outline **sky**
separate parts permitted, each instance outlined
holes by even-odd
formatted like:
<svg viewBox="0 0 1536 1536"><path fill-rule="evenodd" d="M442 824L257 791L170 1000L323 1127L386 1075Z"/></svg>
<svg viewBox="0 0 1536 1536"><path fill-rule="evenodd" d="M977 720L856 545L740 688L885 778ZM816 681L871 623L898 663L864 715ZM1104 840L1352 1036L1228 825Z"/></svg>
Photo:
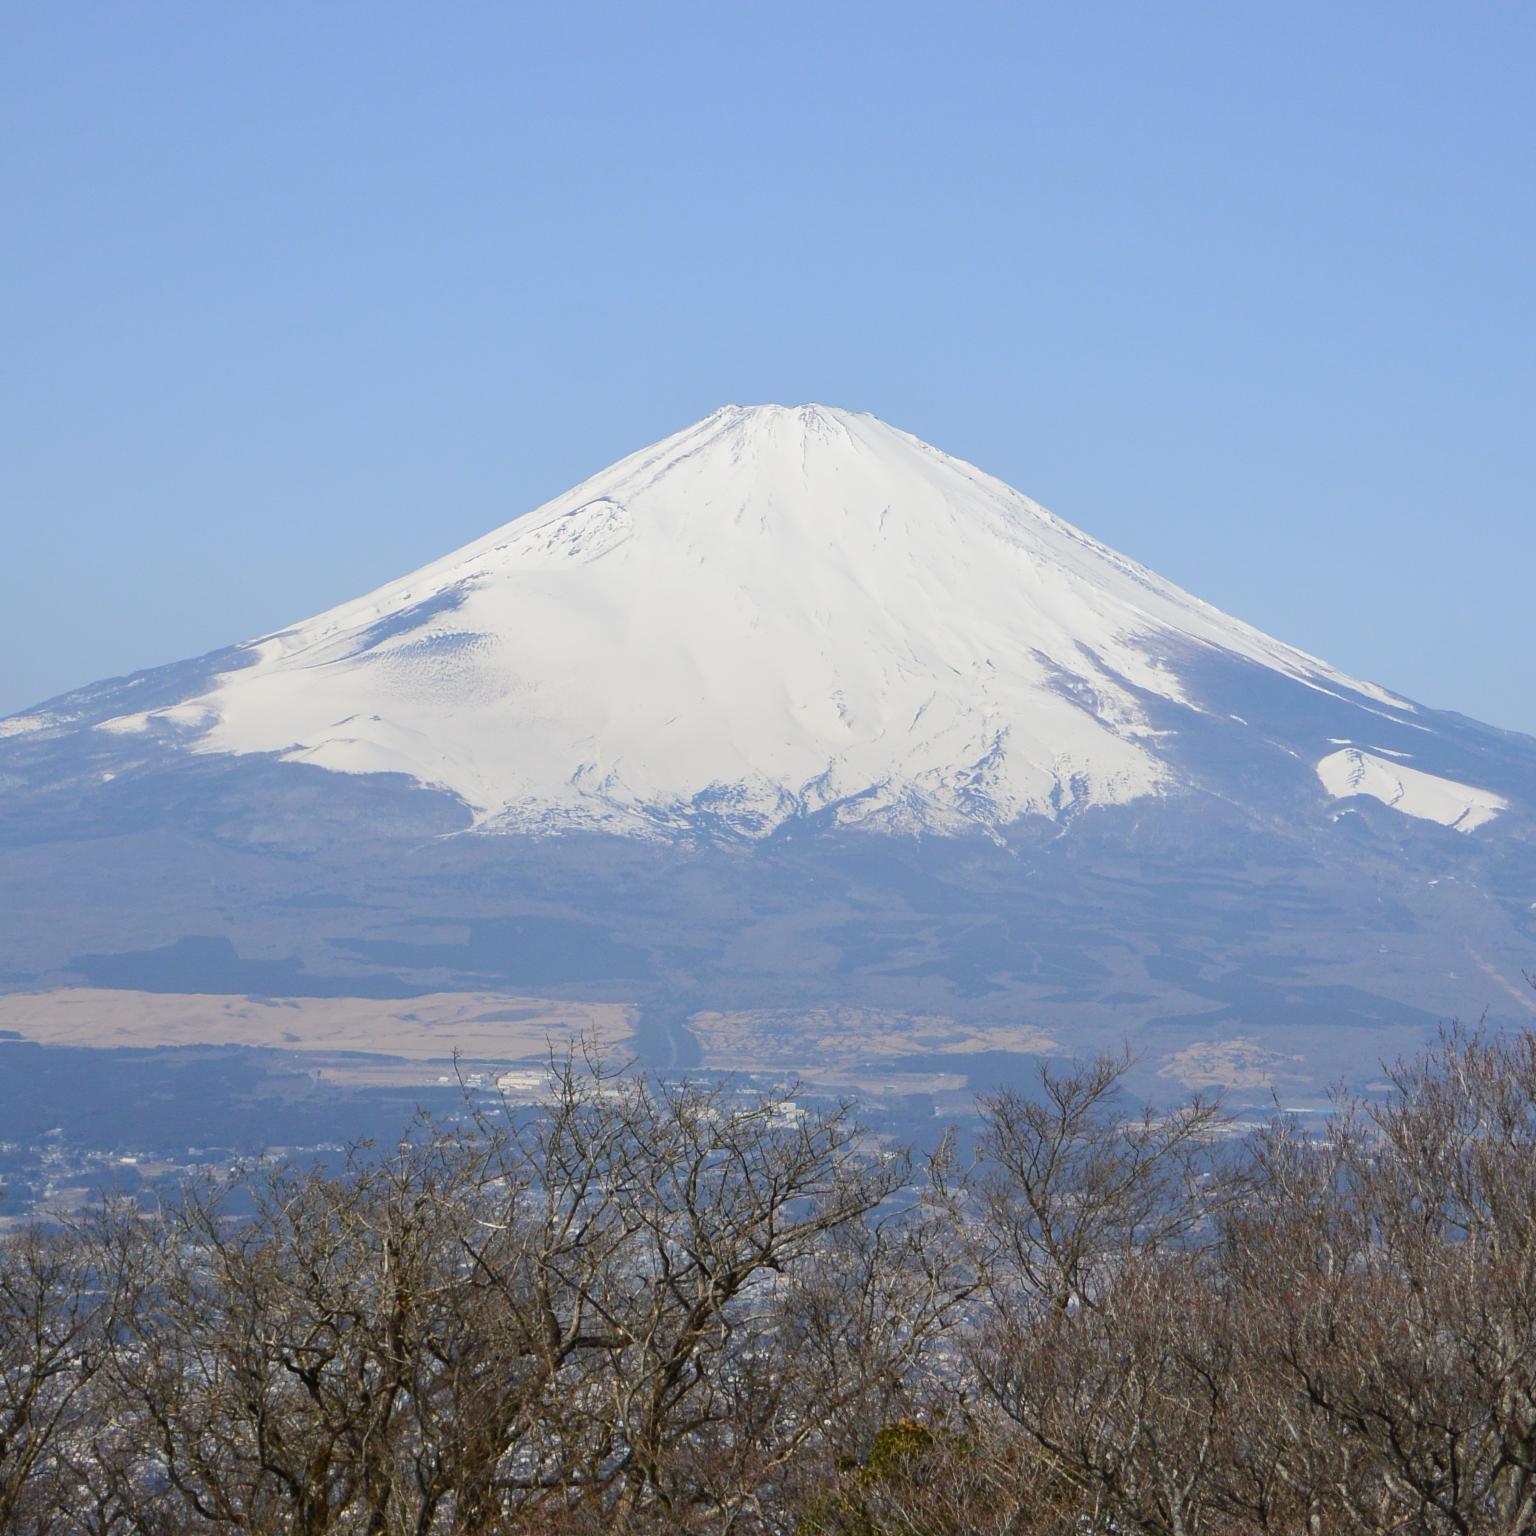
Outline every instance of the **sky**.
<svg viewBox="0 0 1536 1536"><path fill-rule="evenodd" d="M318 612L442 554L724 403L816 401L872 412L1000 476L1083 528L1245 620L1420 701L1536 733L1536 500L1536 7L1511 3L1140 4L720 3L121 5L62 2L4 8L0 31L0 715L88 681L198 654Z"/></svg>

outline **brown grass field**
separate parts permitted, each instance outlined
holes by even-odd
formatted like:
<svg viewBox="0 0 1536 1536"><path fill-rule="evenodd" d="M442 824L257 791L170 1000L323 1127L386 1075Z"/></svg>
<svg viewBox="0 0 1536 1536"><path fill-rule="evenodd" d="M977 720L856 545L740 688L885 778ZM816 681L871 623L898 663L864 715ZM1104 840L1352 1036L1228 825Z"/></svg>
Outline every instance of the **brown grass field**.
<svg viewBox="0 0 1536 1536"><path fill-rule="evenodd" d="M170 994L98 988L65 988L0 996L0 1029L41 1044L99 1048L231 1045L326 1054L362 1053L420 1062L449 1062L456 1054L467 1061L509 1063L533 1060L582 1037L612 1048L632 1034L634 1010L626 1004L568 1002L491 993L437 993L405 999L323 998L268 999L216 994Z"/></svg>

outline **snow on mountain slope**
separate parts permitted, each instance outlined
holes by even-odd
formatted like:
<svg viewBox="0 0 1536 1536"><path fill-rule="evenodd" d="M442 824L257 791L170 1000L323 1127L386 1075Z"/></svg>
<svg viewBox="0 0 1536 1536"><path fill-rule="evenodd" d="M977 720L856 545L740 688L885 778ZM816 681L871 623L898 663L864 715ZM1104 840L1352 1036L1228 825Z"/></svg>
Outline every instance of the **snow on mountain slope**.
<svg viewBox="0 0 1536 1536"><path fill-rule="evenodd" d="M829 809L842 822L893 829L987 826L1167 793L1181 786L1143 696L1198 709L1179 673L1192 648L1238 658L1316 690L1412 715L1413 706L1231 618L1073 528L999 481L869 416L820 407L726 407L443 559L350 603L252 643L206 690L172 707L108 720L106 730L176 735L198 753L271 753L344 773L397 772L458 794L486 830L590 826L651 836L712 818L747 836L764 834L789 817Z"/></svg>
<svg viewBox="0 0 1536 1536"><path fill-rule="evenodd" d="M1415 769L1352 746L1328 755L1317 763L1317 774L1328 791L1337 798L1366 794L1409 816L1429 820L1468 834L1508 809L1508 801L1497 794Z"/></svg>

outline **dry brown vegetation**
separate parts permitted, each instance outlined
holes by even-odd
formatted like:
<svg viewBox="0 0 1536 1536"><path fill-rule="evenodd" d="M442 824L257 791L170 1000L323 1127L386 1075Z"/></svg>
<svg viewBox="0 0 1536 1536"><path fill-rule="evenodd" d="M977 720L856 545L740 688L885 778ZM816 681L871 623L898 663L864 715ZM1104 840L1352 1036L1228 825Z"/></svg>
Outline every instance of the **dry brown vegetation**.
<svg viewBox="0 0 1536 1536"><path fill-rule="evenodd" d="M451 1135L423 1127L398 1148L326 1173L269 1167L156 1212L110 1207L63 1231L26 1231L0 1246L0 1530L22 1533L380 1533L734 1532L818 1536L1060 1536L1107 1533L1526 1533L1536 1529L1536 1037L1455 1033L1398 1073L1385 1103L1343 1105L1320 1137L1284 1121L1237 1141L1209 1099L1130 1117L1120 1099L1123 1059L1042 1074L1037 1092L985 1099L979 1161L962 1169L949 1149L920 1167L869 1145L845 1108L790 1126L773 1109L698 1087L649 1084L572 1062L539 1114L506 1114Z"/></svg>
<svg viewBox="0 0 1536 1536"><path fill-rule="evenodd" d="M1026 1054L1055 1053L1060 1047L1041 1030L1028 1025L963 1022L943 1015L902 1013L850 1006L803 1010L702 1011L689 1016L689 1028L701 1044L706 1067L719 1071L794 1070L817 1082L832 1074L880 1077L879 1064L899 1065L901 1058L914 1055L950 1055L959 1058L983 1051L1008 1051Z"/></svg>
<svg viewBox="0 0 1536 1536"><path fill-rule="evenodd" d="M625 1004L571 1002L494 993L435 993L400 999L345 997L260 998L240 995L154 993L120 989L64 988L0 996L0 1029L36 1043L95 1048L235 1045L308 1053L327 1076L352 1081L434 1082L452 1063L503 1064L546 1060L550 1040L585 1039L613 1047L631 1036L635 1009Z"/></svg>

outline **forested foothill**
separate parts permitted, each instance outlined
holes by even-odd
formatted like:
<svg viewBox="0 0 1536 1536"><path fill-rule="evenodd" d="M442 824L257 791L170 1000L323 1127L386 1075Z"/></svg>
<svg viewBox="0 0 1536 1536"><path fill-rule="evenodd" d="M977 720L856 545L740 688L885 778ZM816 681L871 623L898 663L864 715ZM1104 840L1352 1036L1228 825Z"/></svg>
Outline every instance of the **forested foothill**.
<svg viewBox="0 0 1536 1536"><path fill-rule="evenodd" d="M1033 1090L984 1097L974 1157L951 1141L921 1158L866 1134L852 1105L798 1117L707 1085L646 1079L580 1056L557 1064L547 1102L445 1129L421 1122L395 1147L362 1149L330 1169L256 1164L235 1180L194 1186L150 1212L130 1201L13 1234L0 1247L0 1531L26 1536L194 1533L783 1533L792 1536L1342 1533L1525 1533L1536 1529L1536 1035L1449 1030L1372 1101L1339 1100L1327 1126L1234 1127L1211 1098L1143 1111L1128 1102L1120 1057L1043 1069Z"/></svg>

